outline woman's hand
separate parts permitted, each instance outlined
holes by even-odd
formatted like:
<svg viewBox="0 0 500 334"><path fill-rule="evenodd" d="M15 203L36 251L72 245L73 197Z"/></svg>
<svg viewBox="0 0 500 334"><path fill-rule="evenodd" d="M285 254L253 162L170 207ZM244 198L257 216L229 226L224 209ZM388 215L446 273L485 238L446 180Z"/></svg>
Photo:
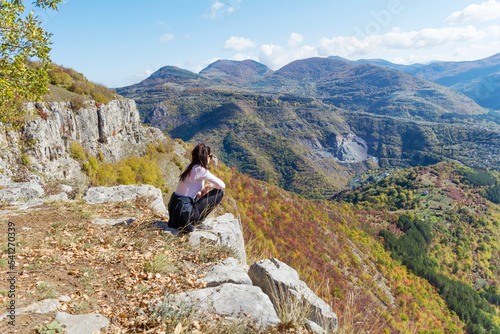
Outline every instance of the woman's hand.
<svg viewBox="0 0 500 334"><path fill-rule="evenodd" d="M210 184L206 184L200 192L198 192L196 196L199 198L203 197L205 195L210 191L211 187L211 185Z"/></svg>

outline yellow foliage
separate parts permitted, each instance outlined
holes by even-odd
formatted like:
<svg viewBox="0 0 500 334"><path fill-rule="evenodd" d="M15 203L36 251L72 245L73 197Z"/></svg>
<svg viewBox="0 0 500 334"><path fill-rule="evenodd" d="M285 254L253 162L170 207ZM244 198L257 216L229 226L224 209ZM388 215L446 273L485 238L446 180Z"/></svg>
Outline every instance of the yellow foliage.
<svg viewBox="0 0 500 334"><path fill-rule="evenodd" d="M127 185L132 184L136 184L136 175L135 173L130 166L125 165L121 165L118 169L117 172L118 176L117 177L117 183Z"/></svg>
<svg viewBox="0 0 500 334"><path fill-rule="evenodd" d="M78 142L73 141L71 144L70 156L74 159L79 161L82 162L86 160L87 160L85 152L81 144Z"/></svg>
<svg viewBox="0 0 500 334"><path fill-rule="evenodd" d="M108 163L103 163L105 164L100 165L99 169L98 169L95 181L96 185L104 186L108 186L115 185L117 180L116 170L112 167L112 165Z"/></svg>

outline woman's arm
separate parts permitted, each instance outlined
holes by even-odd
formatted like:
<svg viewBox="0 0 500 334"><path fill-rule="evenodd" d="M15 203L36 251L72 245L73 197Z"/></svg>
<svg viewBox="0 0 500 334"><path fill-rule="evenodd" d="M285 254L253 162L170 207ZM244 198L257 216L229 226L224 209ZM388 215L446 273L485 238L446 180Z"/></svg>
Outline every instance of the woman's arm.
<svg viewBox="0 0 500 334"><path fill-rule="evenodd" d="M209 183L204 186L210 186L210 189L214 188L217 189L224 189L225 187L225 183L221 180L215 176L209 171L206 169L202 167L200 167L196 174L196 180L201 180L206 181Z"/></svg>

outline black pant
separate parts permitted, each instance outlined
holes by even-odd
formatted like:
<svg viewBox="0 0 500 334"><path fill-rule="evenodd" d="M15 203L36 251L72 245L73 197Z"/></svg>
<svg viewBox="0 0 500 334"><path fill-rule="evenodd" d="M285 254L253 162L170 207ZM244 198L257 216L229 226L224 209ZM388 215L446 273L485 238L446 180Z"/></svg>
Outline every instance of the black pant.
<svg viewBox="0 0 500 334"><path fill-rule="evenodd" d="M196 200L194 203L190 221L192 225L196 225L202 222L212 211L221 201L224 195L223 190L219 189L212 189L206 194L202 197Z"/></svg>

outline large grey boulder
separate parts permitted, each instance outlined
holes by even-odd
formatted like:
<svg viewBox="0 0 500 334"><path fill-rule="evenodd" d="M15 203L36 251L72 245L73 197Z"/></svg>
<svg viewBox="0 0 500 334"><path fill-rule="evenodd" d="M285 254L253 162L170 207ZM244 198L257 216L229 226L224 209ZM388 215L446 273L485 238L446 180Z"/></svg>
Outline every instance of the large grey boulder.
<svg viewBox="0 0 500 334"><path fill-rule="evenodd" d="M65 331L66 334L91 334L98 331L104 327L109 326L109 320L103 316L99 314L93 314L73 315L63 312L56 312L55 319L62 325L66 326Z"/></svg>
<svg viewBox="0 0 500 334"><path fill-rule="evenodd" d="M244 269L239 266L239 261L231 257L226 259L220 263L215 265L208 271L206 275L202 280L207 283L207 287L211 287L220 285L226 283L242 284L247 285L252 285L252 281Z"/></svg>
<svg viewBox="0 0 500 334"><path fill-rule="evenodd" d="M169 215L163 201L161 190L150 185L120 185L113 187L97 187L89 188L83 198L88 204L95 204L107 202L114 202L133 201L139 198L152 198L153 200L149 207L154 211L165 215Z"/></svg>
<svg viewBox="0 0 500 334"><path fill-rule="evenodd" d="M178 301L192 305L195 309L214 314L222 315L231 319L248 320L248 316L260 327L266 327L278 324L280 321L269 298L259 287L227 283L216 287L212 287L179 294L176 296Z"/></svg>
<svg viewBox="0 0 500 334"><path fill-rule="evenodd" d="M284 263L274 258L258 261L251 265L248 273L254 285L259 287L268 295L275 306L278 310L285 303L296 303L298 302L306 307L310 307L310 312L307 318L329 332L338 330L338 320L336 315L328 304L321 299L300 279L298 274L295 270Z"/></svg>
<svg viewBox="0 0 500 334"><path fill-rule="evenodd" d="M208 226L210 230L195 231L190 234L190 242L192 246L197 246L204 242L213 243L217 245L230 247L235 253L235 257L239 260L242 265L246 265L246 254L244 241L240 221L231 214L227 213L221 216L213 218L209 218L204 221L204 224Z"/></svg>
<svg viewBox="0 0 500 334"><path fill-rule="evenodd" d="M35 182L19 182L15 183L11 182L12 183L5 183L0 190L0 202L8 204L16 204L23 201L27 201L31 199L44 197L45 192L39 183Z"/></svg>

